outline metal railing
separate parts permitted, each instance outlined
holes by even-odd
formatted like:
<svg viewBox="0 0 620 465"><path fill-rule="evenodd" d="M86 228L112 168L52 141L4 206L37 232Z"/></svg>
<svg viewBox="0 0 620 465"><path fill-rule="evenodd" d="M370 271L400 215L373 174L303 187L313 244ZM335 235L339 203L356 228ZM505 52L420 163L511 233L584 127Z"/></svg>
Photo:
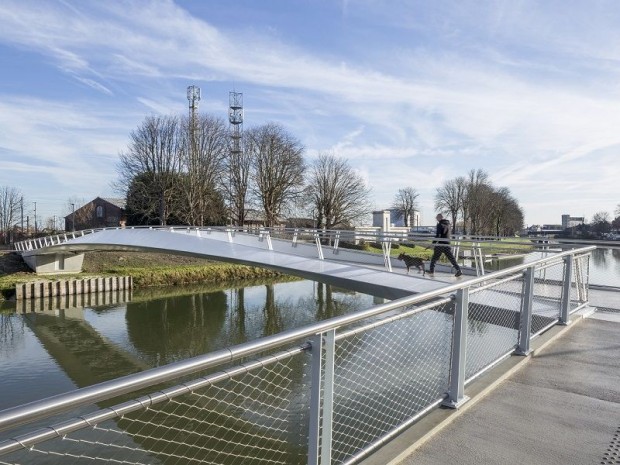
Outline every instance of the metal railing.
<svg viewBox="0 0 620 465"><path fill-rule="evenodd" d="M0 464L90 463L159 464L193 463L228 464L349 464L360 460L440 404L457 407L467 400L464 386L512 353L528 354L530 341L551 325L568 322L571 313L587 305L588 262L593 246L570 251L426 293L413 296L186 360L85 388L0 412Z"/></svg>

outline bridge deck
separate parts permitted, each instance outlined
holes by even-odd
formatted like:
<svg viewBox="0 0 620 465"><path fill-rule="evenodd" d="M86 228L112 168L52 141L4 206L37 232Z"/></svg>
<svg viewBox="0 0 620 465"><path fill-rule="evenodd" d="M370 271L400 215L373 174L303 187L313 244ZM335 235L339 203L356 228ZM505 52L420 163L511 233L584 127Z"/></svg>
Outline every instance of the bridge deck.
<svg viewBox="0 0 620 465"><path fill-rule="evenodd" d="M523 368L505 380L489 394L462 412L457 412L455 419L427 441L418 438L418 443L407 442L405 434L365 461L365 465L384 464L419 465L443 463L476 464L487 463L518 464L620 464L620 313L597 313L570 329L541 353L532 358ZM416 447L420 446L403 459L403 450Z"/></svg>
<svg viewBox="0 0 620 465"><path fill-rule="evenodd" d="M231 242L225 232L217 231L196 233L191 231L187 233L162 230L136 229L115 229L101 231L72 239L65 243L27 252L23 255L38 255L62 252L83 252L95 250L146 250L194 256L241 264L264 267L389 299L394 299L438 289L447 285L446 280L426 278L413 269L408 276L403 272L391 273L379 268L383 260L381 255L324 247L325 260L319 260L315 244L298 243L293 246L291 241L270 239L273 249L269 251L267 240L260 241L256 236L236 233ZM392 264L402 267L402 262ZM455 278L445 275L454 282Z"/></svg>

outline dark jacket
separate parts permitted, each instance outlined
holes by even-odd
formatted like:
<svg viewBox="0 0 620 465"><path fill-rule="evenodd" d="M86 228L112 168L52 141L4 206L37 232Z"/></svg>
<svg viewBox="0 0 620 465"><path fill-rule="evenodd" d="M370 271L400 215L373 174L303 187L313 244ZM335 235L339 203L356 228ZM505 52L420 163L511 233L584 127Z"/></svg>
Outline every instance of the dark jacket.
<svg viewBox="0 0 620 465"><path fill-rule="evenodd" d="M449 244L450 234L451 233L450 228L450 222L446 219L442 219L437 223L436 230L435 238L442 239L445 240L434 240L433 243L444 243Z"/></svg>

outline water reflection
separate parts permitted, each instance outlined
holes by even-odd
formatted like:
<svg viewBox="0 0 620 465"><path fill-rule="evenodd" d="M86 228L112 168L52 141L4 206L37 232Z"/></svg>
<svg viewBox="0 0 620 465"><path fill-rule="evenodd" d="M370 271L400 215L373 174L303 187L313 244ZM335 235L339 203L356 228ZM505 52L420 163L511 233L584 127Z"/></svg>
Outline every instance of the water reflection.
<svg viewBox="0 0 620 465"><path fill-rule="evenodd" d="M18 308L0 313L0 387L5 394L0 401L0 409L60 393L75 387L83 387L153 367L192 357L331 317L367 308L373 305L372 297L309 281L300 281L280 283L273 281L226 288L211 286L194 286L136 291L132 294L75 296L20 303ZM24 370L29 364L44 368Z"/></svg>

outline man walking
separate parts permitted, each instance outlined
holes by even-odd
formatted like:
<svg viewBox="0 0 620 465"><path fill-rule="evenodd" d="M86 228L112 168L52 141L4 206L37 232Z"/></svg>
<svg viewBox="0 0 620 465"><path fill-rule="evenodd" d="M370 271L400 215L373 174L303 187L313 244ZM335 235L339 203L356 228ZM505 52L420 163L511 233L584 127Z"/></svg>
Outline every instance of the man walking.
<svg viewBox="0 0 620 465"><path fill-rule="evenodd" d="M450 222L446 219L444 219L442 214L437 214L436 218L438 222L436 228L435 240L433 240L433 244L445 244L443 245L436 245L434 248L434 252L430 264L429 273L431 277L434 276L434 270L436 262L437 262L442 254L444 254L456 270L455 277L460 277L462 274L461 270L451 250L450 243Z"/></svg>

